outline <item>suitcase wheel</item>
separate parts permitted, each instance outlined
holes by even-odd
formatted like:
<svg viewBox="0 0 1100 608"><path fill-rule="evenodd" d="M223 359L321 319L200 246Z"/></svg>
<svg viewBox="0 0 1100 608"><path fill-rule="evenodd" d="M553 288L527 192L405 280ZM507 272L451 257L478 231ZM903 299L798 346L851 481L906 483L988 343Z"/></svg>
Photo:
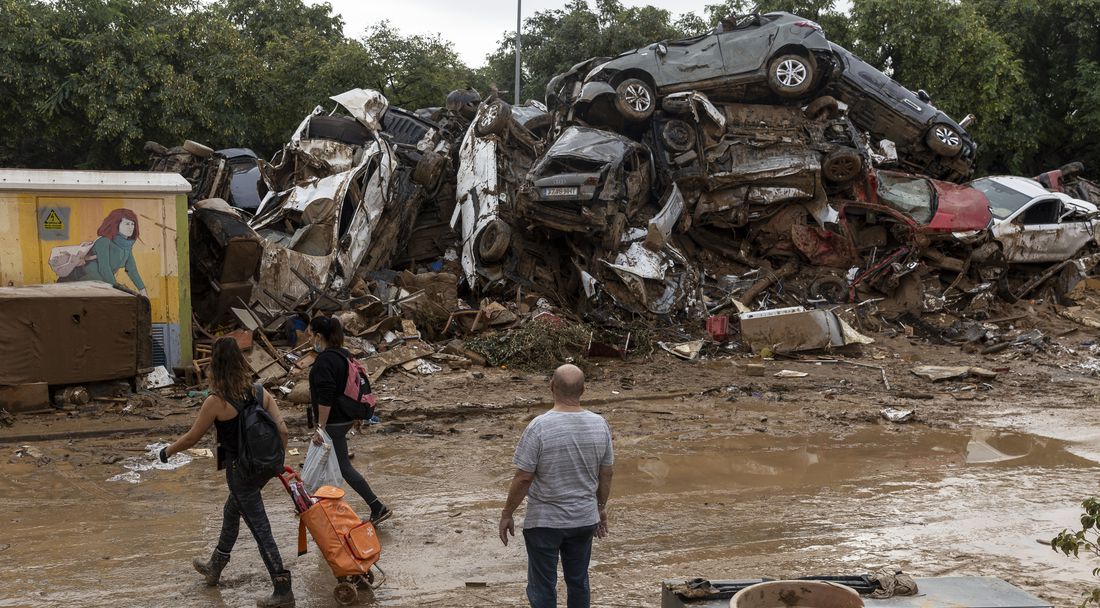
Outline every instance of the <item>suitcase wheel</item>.
<svg viewBox="0 0 1100 608"><path fill-rule="evenodd" d="M341 605L345 606L353 604L358 600L359 593L355 584L344 581L340 581L336 586L333 593L335 600Z"/></svg>

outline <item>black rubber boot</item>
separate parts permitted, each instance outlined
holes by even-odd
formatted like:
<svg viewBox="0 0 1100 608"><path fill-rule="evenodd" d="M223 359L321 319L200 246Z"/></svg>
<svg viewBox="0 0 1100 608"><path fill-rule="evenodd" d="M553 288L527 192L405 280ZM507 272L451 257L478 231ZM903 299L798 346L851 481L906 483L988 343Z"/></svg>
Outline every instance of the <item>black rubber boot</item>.
<svg viewBox="0 0 1100 608"><path fill-rule="evenodd" d="M289 572L284 572L272 578L274 588L274 592L270 597L257 599L256 605L261 608L293 608L295 605L295 600L291 586L291 576Z"/></svg>
<svg viewBox="0 0 1100 608"><path fill-rule="evenodd" d="M221 573L226 566L230 558L230 554L221 552L215 548L209 561L204 561L200 558L194 558L193 563L195 570L204 576L208 586L216 586L219 582Z"/></svg>

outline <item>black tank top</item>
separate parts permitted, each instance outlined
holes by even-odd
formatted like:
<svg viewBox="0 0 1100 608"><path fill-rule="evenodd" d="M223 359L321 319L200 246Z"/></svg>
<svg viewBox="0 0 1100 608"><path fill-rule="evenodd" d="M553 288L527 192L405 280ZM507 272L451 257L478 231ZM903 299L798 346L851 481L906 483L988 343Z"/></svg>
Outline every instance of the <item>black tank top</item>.
<svg viewBox="0 0 1100 608"><path fill-rule="evenodd" d="M239 422L237 416L225 421L215 419L215 426L217 438L217 442L221 452L224 452L224 460L234 460L238 457L239 437ZM221 455L218 460L222 460Z"/></svg>

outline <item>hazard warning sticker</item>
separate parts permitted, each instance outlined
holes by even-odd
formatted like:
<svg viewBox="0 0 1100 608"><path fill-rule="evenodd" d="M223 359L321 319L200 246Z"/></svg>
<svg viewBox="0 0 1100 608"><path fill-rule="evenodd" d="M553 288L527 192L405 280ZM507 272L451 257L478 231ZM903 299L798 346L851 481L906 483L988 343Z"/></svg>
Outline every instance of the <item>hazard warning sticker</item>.
<svg viewBox="0 0 1100 608"><path fill-rule="evenodd" d="M69 237L69 228L70 208L65 206L49 206L39 208L38 213L39 224L38 225L40 239L48 241L67 240Z"/></svg>
<svg viewBox="0 0 1100 608"><path fill-rule="evenodd" d="M64 224L63 222L55 210L51 209L43 222L43 230L64 230Z"/></svg>

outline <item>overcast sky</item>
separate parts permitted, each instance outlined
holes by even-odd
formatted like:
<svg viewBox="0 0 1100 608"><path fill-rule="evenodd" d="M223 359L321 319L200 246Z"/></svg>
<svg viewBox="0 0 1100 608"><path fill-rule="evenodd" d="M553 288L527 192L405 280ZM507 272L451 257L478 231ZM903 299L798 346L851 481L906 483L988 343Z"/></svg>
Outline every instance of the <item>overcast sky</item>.
<svg viewBox="0 0 1100 608"><path fill-rule="evenodd" d="M485 62L485 56L496 49L497 43L505 31L514 31L516 23L516 0L377 0L373 2L358 0L329 0L334 12L343 16L345 23L345 34L358 39L370 25L387 19L404 34L438 34L452 42L463 61L472 67L481 67ZM622 0L623 5L632 6L651 4L669 10L675 15L687 12L703 15L703 9L708 4L716 4L717 0ZM538 11L561 8L566 0L522 0L522 11L525 18Z"/></svg>

